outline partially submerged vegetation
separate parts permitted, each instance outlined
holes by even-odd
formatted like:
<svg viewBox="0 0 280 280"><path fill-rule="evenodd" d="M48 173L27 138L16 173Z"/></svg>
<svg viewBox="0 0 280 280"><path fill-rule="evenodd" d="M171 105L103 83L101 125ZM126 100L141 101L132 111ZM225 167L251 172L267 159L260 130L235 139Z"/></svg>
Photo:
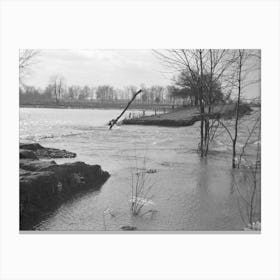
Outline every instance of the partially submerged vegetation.
<svg viewBox="0 0 280 280"><path fill-rule="evenodd" d="M144 156L143 161L139 167L139 165L136 154L135 156L135 167L131 169L131 190L130 207L132 215L137 216L141 213L142 216L146 214L155 211L153 210L146 210L146 212L141 212L143 207L153 203L151 199L152 199L151 191L155 183L155 182L151 180L151 174L158 172L154 169L147 169L146 164L146 160Z"/></svg>
<svg viewBox="0 0 280 280"><path fill-rule="evenodd" d="M238 136L238 124L241 116L242 100L245 88L260 81L259 76L256 79L248 78L253 71L259 70L260 54L259 50L249 50L241 49L237 50L221 49L168 49L170 50L156 51L154 52L162 62L170 69L180 73L175 79L175 93L189 98L191 104L199 106L200 136L199 149L201 157L206 157L209 150L209 145L212 140L216 130L220 126L220 122L216 122L221 118L213 116L214 109L218 103L223 102L233 101L234 105L234 129L232 145L232 167L236 169L236 164L235 160L237 152L236 147Z"/></svg>

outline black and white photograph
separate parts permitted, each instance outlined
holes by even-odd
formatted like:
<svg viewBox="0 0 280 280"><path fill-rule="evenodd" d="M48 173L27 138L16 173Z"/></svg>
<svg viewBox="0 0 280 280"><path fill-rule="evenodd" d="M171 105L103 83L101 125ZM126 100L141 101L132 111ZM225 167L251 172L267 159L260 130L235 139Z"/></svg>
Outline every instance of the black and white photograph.
<svg viewBox="0 0 280 280"><path fill-rule="evenodd" d="M280 280L280 82L280 0L101 0L0 0L0 280L226 280Z"/></svg>
<svg viewBox="0 0 280 280"><path fill-rule="evenodd" d="M59 231L243 231L261 232L261 51L257 49L158 49L132 50L20 49L19 53L20 149L20 230Z"/></svg>

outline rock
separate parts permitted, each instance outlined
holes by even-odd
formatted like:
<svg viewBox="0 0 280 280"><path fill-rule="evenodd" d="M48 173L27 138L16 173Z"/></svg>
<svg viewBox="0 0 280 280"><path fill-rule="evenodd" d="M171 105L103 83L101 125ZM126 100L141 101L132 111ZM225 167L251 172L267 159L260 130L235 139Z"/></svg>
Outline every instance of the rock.
<svg viewBox="0 0 280 280"><path fill-rule="evenodd" d="M44 149L45 148L40 145L41 144L35 143L30 143L24 144L26 143L20 143L20 149L30 150L32 151L36 151L40 149Z"/></svg>
<svg viewBox="0 0 280 280"><path fill-rule="evenodd" d="M38 159L38 158L33 151L29 150L20 149L19 155L20 159Z"/></svg>
<svg viewBox="0 0 280 280"><path fill-rule="evenodd" d="M32 151L37 158L72 158L76 157L76 154L75 153L64 150L59 149L51 148L44 147L37 143L27 143L29 144L20 143L20 150L31 151Z"/></svg>
<svg viewBox="0 0 280 280"><path fill-rule="evenodd" d="M137 230L137 227L133 226L125 225L127 226L123 226L119 229L126 231L132 231Z"/></svg>
<svg viewBox="0 0 280 280"><path fill-rule="evenodd" d="M50 167L57 164L56 163L55 161L45 161L35 160L25 159L21 159L19 164L21 169L27 170L30 171L42 171L46 170Z"/></svg>
<svg viewBox="0 0 280 280"><path fill-rule="evenodd" d="M145 172L149 174L157 173L157 170L155 169L149 169Z"/></svg>
<svg viewBox="0 0 280 280"><path fill-rule="evenodd" d="M72 158L76 157L76 154L71 152L69 152L65 150L53 149L49 148L45 148L45 149L38 150L36 151L36 155L40 158Z"/></svg>
<svg viewBox="0 0 280 280"><path fill-rule="evenodd" d="M94 190L98 190L109 177L109 173L101 169L100 165L89 165L83 162L76 162L72 163L58 164L54 161L42 161L35 158L31 154L27 154L30 158L20 158L20 230L29 230L40 221L43 216L55 210L63 202L73 198L77 194L85 191ZM37 144L40 146L29 146L31 152L45 149L45 148Z"/></svg>

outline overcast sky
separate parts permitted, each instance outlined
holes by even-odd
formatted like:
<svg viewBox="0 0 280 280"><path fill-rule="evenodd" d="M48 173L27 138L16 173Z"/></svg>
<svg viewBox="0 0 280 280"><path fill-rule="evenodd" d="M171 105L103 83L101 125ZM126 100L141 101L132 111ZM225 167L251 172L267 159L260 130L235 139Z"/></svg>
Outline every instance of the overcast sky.
<svg viewBox="0 0 280 280"><path fill-rule="evenodd" d="M139 88L142 83L147 86L156 85L166 86L172 83L171 79L173 76L169 69L165 68L154 54L152 50L75 50L71 49L67 50L57 50L41 50L38 57L35 65L33 65L32 70L29 76L25 78L25 83L34 86L44 88L49 82L51 76L59 74L63 76L66 80L67 85L93 86L94 87L107 84L119 88L130 85L134 85ZM260 85L255 85L248 89L247 97L259 96L260 92Z"/></svg>
<svg viewBox="0 0 280 280"><path fill-rule="evenodd" d="M59 74L64 76L68 85L78 85L82 86L86 85L93 86L108 84L119 88L130 85L134 85L138 87L142 84L148 86L157 84L164 86L170 84L171 74L166 74L167 70L159 62L151 50L42 50L37 60L37 63L32 67L32 71L26 81L27 84L41 87L45 87L48 83L52 75Z"/></svg>

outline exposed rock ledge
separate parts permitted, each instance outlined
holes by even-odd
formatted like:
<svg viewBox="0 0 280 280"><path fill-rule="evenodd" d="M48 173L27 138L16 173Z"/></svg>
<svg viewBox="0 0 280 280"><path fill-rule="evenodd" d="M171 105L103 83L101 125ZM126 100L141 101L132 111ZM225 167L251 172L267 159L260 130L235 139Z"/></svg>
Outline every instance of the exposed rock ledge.
<svg viewBox="0 0 280 280"><path fill-rule="evenodd" d="M48 159L55 158L72 158L76 157L76 154L65 150L56 149L52 148L48 148L44 147L37 143L30 143L28 144L20 143L20 158L34 158L32 159L41 158L50 158Z"/></svg>
<svg viewBox="0 0 280 280"><path fill-rule="evenodd" d="M52 155L54 158L63 157L72 157L76 154L62 150L45 148L35 142L34 144L20 144L20 147L25 148L20 150L20 230L30 230L47 214L54 210L63 202L74 197L78 193L91 190L98 190L102 185L111 175L107 172L102 170L99 165L89 165L82 162L67 163L58 165L55 161L42 161L37 158L51 158Z"/></svg>

